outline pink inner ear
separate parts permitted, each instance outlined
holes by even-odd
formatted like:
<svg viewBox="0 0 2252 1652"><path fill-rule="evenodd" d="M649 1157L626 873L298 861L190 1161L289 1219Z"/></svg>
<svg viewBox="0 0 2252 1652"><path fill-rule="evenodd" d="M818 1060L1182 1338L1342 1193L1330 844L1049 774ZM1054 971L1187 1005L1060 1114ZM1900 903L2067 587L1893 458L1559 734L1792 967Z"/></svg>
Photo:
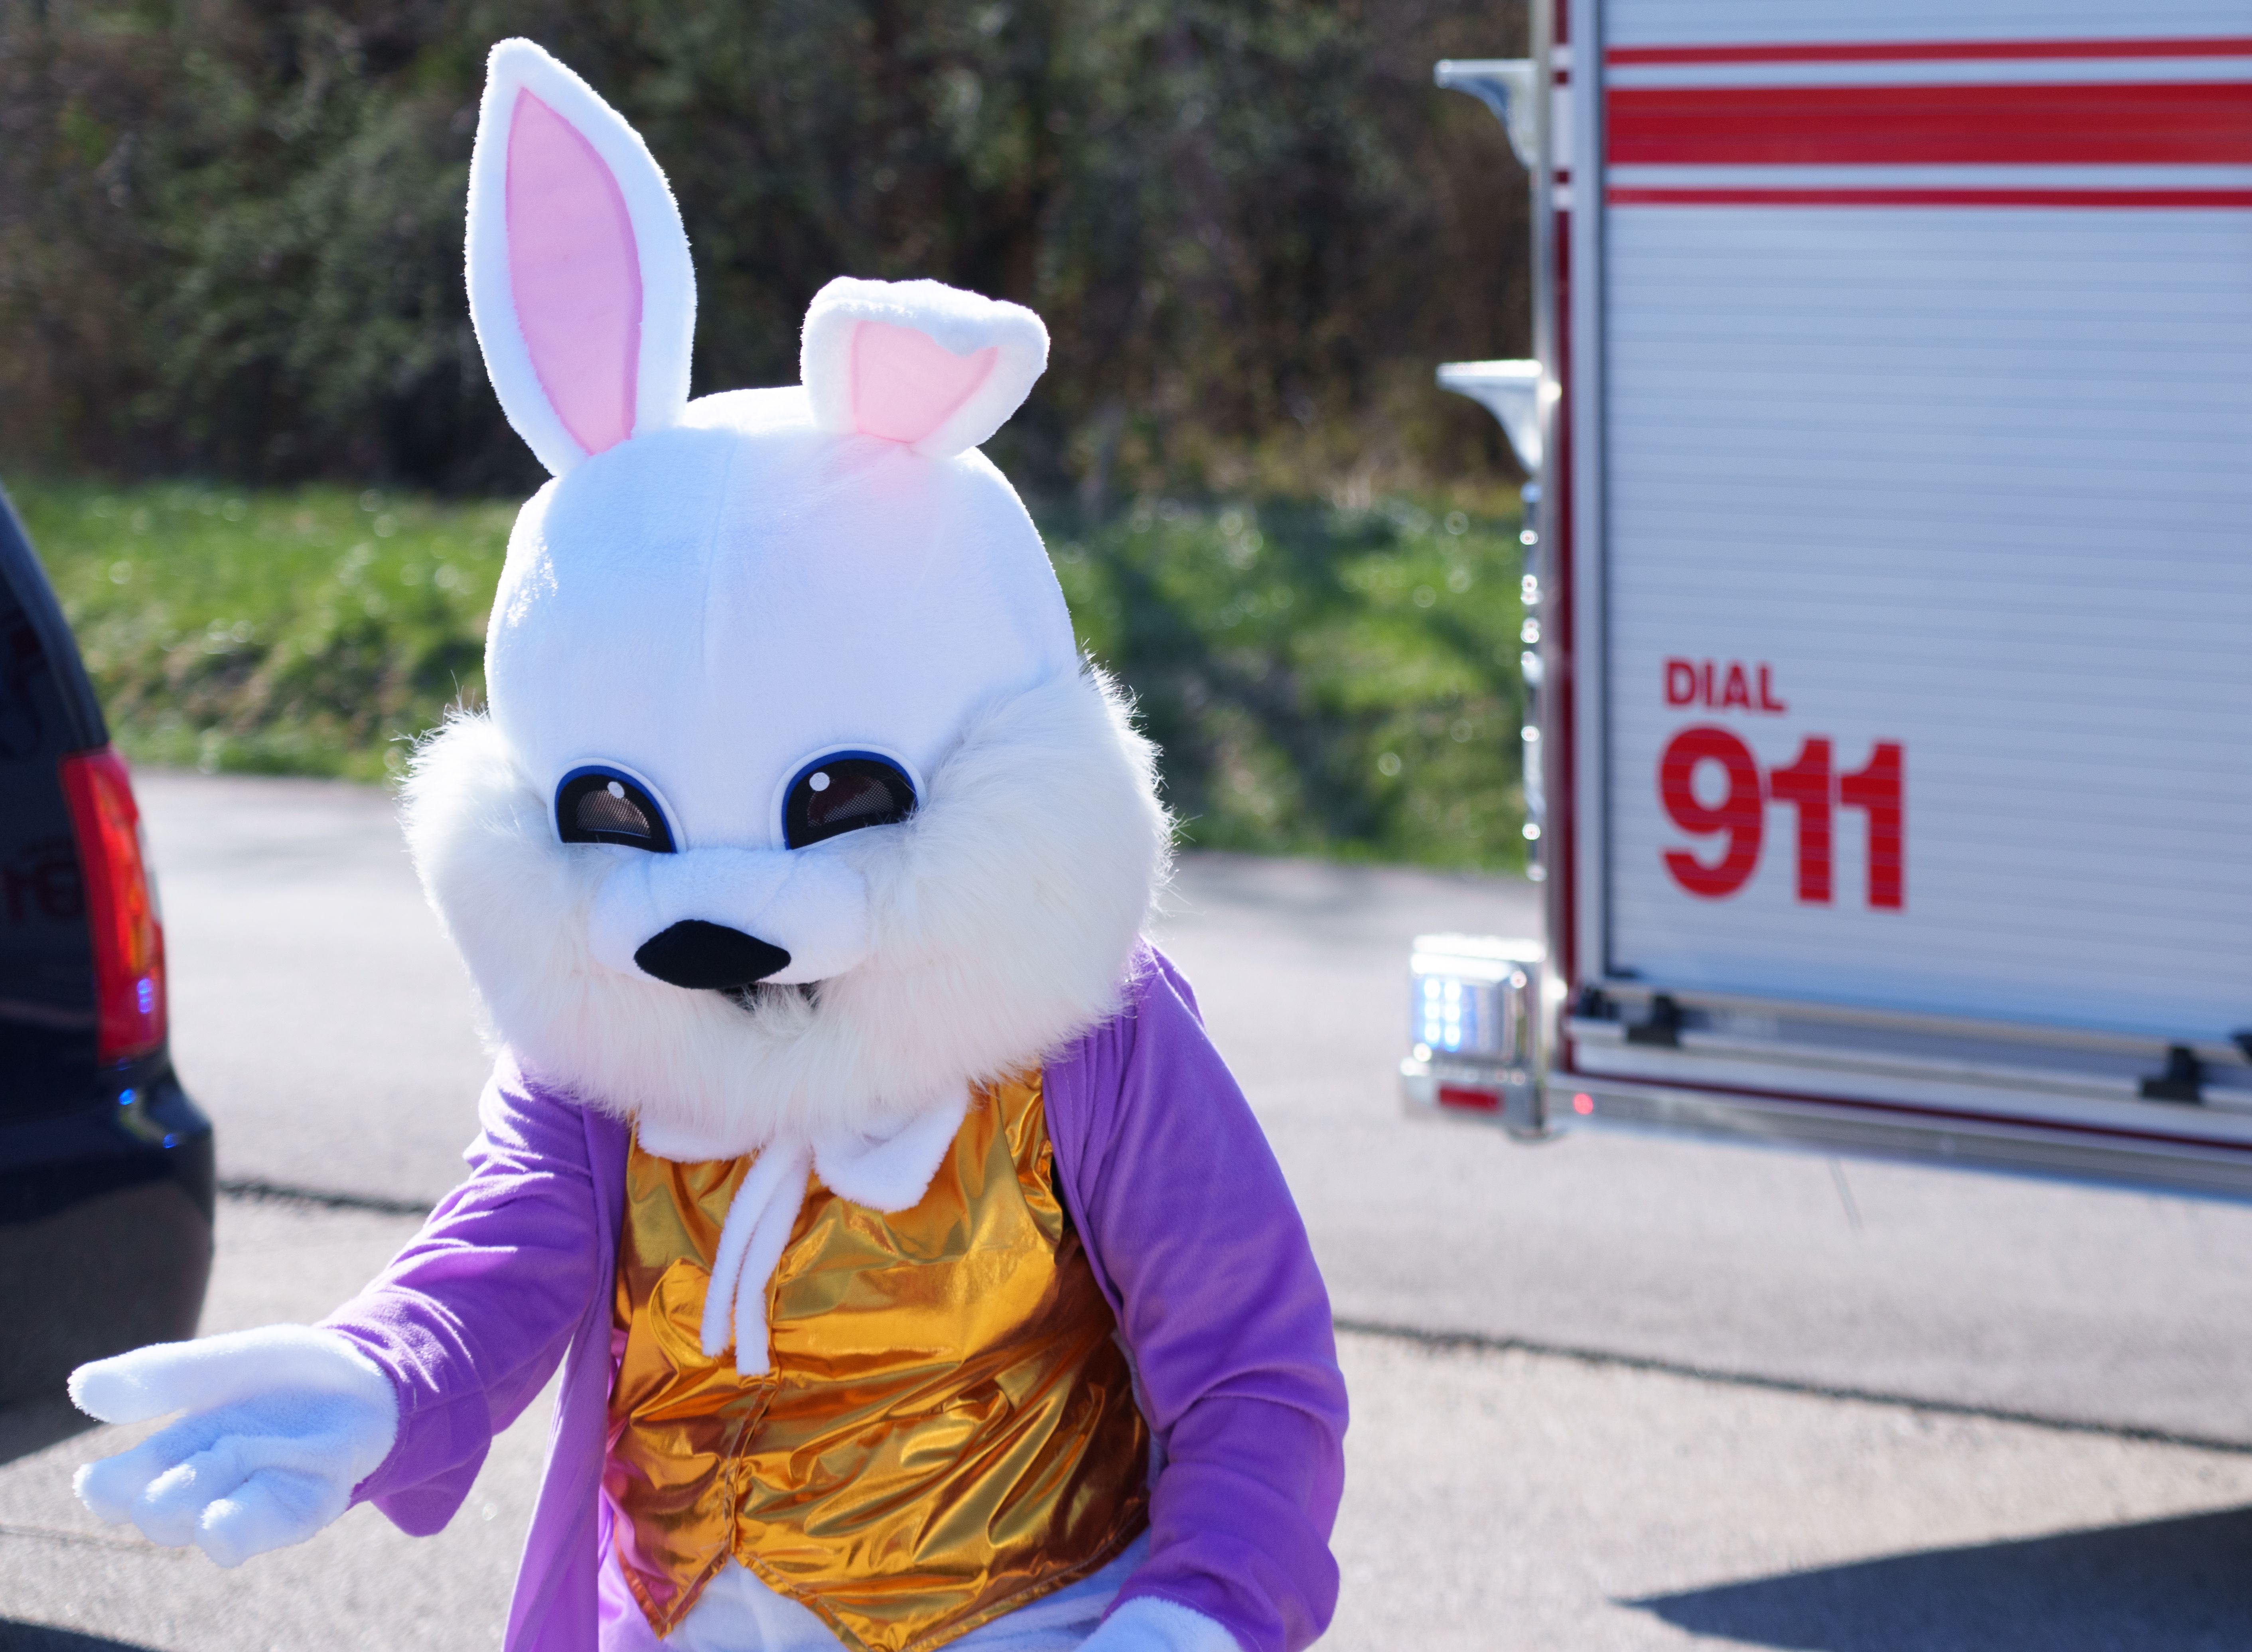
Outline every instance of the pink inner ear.
<svg viewBox="0 0 2252 1652"><path fill-rule="evenodd" d="M643 300L641 275L630 219L617 182L592 145L576 128L529 90L522 90L512 111L507 159L505 202L510 273L518 324L541 385L570 435L591 455L626 440L634 427Z"/></svg>
<svg viewBox="0 0 2252 1652"><path fill-rule="evenodd" d="M998 351L991 345L959 357L917 330L865 320L858 324L852 342L851 385L854 427L862 434L909 444L932 434L980 388L993 370Z"/></svg>

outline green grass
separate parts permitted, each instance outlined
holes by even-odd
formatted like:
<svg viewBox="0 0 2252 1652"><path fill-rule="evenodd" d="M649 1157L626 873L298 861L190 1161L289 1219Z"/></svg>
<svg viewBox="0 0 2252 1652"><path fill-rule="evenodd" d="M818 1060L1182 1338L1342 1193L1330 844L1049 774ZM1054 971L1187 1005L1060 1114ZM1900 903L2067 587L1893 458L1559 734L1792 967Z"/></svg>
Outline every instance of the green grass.
<svg viewBox="0 0 2252 1652"><path fill-rule="evenodd" d="M1156 500L1090 531L1061 516L1043 524L1083 645L1131 684L1165 757L1166 792L1192 843L1505 870L1520 865L1518 524L1393 501L1362 512L1284 501L1196 507ZM18 481L10 491L72 622L120 746L134 760L207 769L383 779L403 766L406 742L458 699L481 697L483 631L515 505L448 503L332 488L268 493L174 482L121 488L80 482Z"/></svg>
<svg viewBox="0 0 2252 1652"><path fill-rule="evenodd" d="M1091 534L1050 531L1050 545L1084 646L1134 686L1150 732L1165 750L1168 800L1185 819L1189 840L1208 846L1507 869L1523 864L1517 739L1521 717L1518 523L1430 512L1408 501L1355 513L1306 503L1232 504L1206 510L1155 502Z"/></svg>
<svg viewBox="0 0 2252 1652"><path fill-rule="evenodd" d="M483 622L499 572L514 507L504 504L449 505L332 488L266 493L167 483L124 489L41 482L10 489L71 623L120 746L134 760L222 770L379 779L404 766L404 739L434 724L455 698L482 695Z"/></svg>

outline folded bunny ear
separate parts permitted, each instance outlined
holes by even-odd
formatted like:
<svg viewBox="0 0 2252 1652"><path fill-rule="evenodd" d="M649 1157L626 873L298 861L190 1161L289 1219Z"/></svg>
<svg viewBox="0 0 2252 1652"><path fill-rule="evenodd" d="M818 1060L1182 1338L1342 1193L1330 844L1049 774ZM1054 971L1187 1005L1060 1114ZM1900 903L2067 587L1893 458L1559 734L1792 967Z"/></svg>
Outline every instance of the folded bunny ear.
<svg viewBox="0 0 2252 1652"><path fill-rule="evenodd" d="M510 38L491 51L470 173L467 265L471 314L491 381L508 420L549 470L557 474L632 436L675 424L686 400L695 302L693 274L680 215L664 176L637 134L577 76L532 41Z"/></svg>
<svg viewBox="0 0 2252 1652"><path fill-rule="evenodd" d="M925 280L898 283L839 278L822 288L809 308L802 337L801 371L817 427L838 434L861 434L905 444L935 458L957 454L983 443L1017 410L1046 366L1048 342L1044 324L1031 310Z"/></svg>

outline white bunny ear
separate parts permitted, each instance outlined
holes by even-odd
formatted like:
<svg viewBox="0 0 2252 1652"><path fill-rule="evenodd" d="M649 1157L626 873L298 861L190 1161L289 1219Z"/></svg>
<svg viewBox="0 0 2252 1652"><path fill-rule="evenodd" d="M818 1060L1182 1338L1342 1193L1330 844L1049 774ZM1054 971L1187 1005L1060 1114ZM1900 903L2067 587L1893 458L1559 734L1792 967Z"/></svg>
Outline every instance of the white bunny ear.
<svg viewBox="0 0 2252 1652"><path fill-rule="evenodd" d="M678 211L663 174L637 134L580 78L529 39L505 39L492 49L470 171L467 268L471 314L491 381L508 420L549 471L558 474L631 436L674 425L686 400L695 302L693 272Z"/></svg>
<svg viewBox="0 0 2252 1652"><path fill-rule="evenodd" d="M917 453L937 458L960 453L984 442L1017 410L1046 366L1049 340L1040 319L1029 309L924 280L899 283L839 278L823 288L808 309L802 341L801 371L817 427L838 434L860 434L907 444Z"/></svg>

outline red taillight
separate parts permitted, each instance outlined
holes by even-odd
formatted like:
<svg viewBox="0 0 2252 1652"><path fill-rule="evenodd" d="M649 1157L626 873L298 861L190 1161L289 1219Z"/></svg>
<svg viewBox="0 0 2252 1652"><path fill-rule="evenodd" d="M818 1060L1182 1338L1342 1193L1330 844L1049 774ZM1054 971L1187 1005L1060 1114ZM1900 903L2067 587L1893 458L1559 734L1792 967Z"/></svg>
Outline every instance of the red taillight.
<svg viewBox="0 0 2252 1652"><path fill-rule="evenodd" d="M147 864L138 812L123 762L109 747L66 755L60 762L60 774L73 819L94 948L98 1010L97 1056L106 1065L144 1054L162 1045L167 1030L163 931Z"/></svg>
<svg viewBox="0 0 2252 1652"><path fill-rule="evenodd" d="M1502 1107L1501 1097L1497 1091L1460 1085L1442 1083L1437 1089L1437 1101L1442 1107L1470 1111L1497 1112Z"/></svg>

